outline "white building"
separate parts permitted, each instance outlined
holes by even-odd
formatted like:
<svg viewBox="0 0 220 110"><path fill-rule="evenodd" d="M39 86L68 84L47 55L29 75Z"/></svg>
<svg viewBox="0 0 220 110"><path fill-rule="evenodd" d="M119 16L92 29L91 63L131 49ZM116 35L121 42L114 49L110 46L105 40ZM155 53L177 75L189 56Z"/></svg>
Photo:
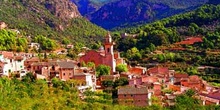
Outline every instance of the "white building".
<svg viewBox="0 0 220 110"><path fill-rule="evenodd" d="M20 72L22 70L24 70L24 57L20 56L15 56L13 52L11 52L1 51L0 54L0 74L8 76L11 74L9 73Z"/></svg>
<svg viewBox="0 0 220 110"><path fill-rule="evenodd" d="M78 90L81 92L83 92L88 89L92 90L90 91L95 91L96 85L96 76L94 74L86 73L75 73L74 76L74 78L72 79L79 80L86 82L82 85L78 86Z"/></svg>

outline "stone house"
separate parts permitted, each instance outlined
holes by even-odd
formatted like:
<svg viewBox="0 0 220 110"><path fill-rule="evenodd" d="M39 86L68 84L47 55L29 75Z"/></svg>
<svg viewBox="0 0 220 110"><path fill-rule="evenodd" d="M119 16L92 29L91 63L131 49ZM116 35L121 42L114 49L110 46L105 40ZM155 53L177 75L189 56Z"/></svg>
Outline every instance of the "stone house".
<svg viewBox="0 0 220 110"><path fill-rule="evenodd" d="M30 59L26 59L24 62L25 69L28 71L32 70L31 69L31 64L40 62L40 59L37 57L31 57Z"/></svg>
<svg viewBox="0 0 220 110"><path fill-rule="evenodd" d="M121 105L136 106L146 106L150 105L151 93L152 92L149 92L147 87L143 87L131 86L125 86L127 87L122 87L118 89L118 103Z"/></svg>

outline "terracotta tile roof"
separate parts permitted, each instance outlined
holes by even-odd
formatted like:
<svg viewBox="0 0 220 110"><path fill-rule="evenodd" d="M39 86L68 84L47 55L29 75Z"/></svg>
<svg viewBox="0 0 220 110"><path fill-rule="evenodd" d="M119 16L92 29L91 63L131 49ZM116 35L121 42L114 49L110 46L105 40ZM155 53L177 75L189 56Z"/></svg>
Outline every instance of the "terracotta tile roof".
<svg viewBox="0 0 220 110"><path fill-rule="evenodd" d="M220 100L220 90L217 91L207 95L208 97Z"/></svg>
<svg viewBox="0 0 220 110"><path fill-rule="evenodd" d="M142 77L142 82L146 82L151 83L158 82L158 78L154 76L149 76L145 77Z"/></svg>
<svg viewBox="0 0 220 110"><path fill-rule="evenodd" d="M23 60L23 57L21 56L17 56L16 55L15 60Z"/></svg>
<svg viewBox="0 0 220 110"><path fill-rule="evenodd" d="M200 93L200 95L204 96L215 99L220 100L220 90L216 90L218 91L213 92L206 94L208 93Z"/></svg>
<svg viewBox="0 0 220 110"><path fill-rule="evenodd" d="M193 82L197 82L202 80L198 77L200 76L194 75L190 76L189 75L189 80Z"/></svg>
<svg viewBox="0 0 220 110"><path fill-rule="evenodd" d="M33 61L37 62L41 60L37 57L32 57L32 58L25 60L28 61Z"/></svg>
<svg viewBox="0 0 220 110"><path fill-rule="evenodd" d="M118 89L118 94L148 94L148 90L147 87L139 87L141 88L132 86L125 86L127 87L122 87Z"/></svg>
<svg viewBox="0 0 220 110"><path fill-rule="evenodd" d="M75 66L74 62L71 62L63 61L61 62L57 62L58 65L62 68L68 68L73 69Z"/></svg>
<svg viewBox="0 0 220 110"><path fill-rule="evenodd" d="M0 50L0 54L4 56L5 58L9 58L12 59L14 57L14 53L13 52L1 51Z"/></svg>
<svg viewBox="0 0 220 110"><path fill-rule="evenodd" d="M189 77L188 74L184 74L178 73L173 75L175 76L173 77L178 78L188 78Z"/></svg>
<svg viewBox="0 0 220 110"><path fill-rule="evenodd" d="M129 72L135 74L139 74L140 75L146 72L146 68L142 67L131 67L130 69L129 67Z"/></svg>
<svg viewBox="0 0 220 110"><path fill-rule="evenodd" d="M149 68L147 72L151 74L165 74L169 73L169 69L166 67L152 67L154 68Z"/></svg>
<svg viewBox="0 0 220 110"><path fill-rule="evenodd" d="M48 62L38 62L30 64L33 66L37 66L42 65L47 66L48 64Z"/></svg>

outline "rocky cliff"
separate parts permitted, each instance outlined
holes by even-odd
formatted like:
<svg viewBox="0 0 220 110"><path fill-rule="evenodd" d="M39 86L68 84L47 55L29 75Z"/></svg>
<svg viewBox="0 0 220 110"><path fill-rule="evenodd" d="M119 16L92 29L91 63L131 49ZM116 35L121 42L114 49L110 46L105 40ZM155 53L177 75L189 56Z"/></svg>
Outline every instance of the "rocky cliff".
<svg viewBox="0 0 220 110"><path fill-rule="evenodd" d="M45 1L44 6L52 13L56 16L64 20L66 19L70 19L74 18L79 17L81 16L78 10L76 5L68 0L55 0L51 1L47 0L49 1Z"/></svg>
<svg viewBox="0 0 220 110"><path fill-rule="evenodd" d="M51 12L50 13L54 15L62 20L66 21L73 18L81 17L80 11L79 13L77 6L74 3L69 1L70 0L21 0L22 5L23 5L28 8L29 8L30 11L38 13L43 13L47 10L46 9Z"/></svg>

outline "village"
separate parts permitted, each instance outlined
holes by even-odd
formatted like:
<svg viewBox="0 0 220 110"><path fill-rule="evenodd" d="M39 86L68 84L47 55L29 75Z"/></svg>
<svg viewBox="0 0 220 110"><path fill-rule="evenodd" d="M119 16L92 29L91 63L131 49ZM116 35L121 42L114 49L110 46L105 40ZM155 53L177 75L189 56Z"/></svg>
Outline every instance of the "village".
<svg viewBox="0 0 220 110"><path fill-rule="evenodd" d="M112 40L110 33L108 33L105 37L103 44L104 47L102 47L98 50L89 50L89 49L85 52L79 54L79 60L62 59L56 60L50 59L43 61L39 58L37 53L22 53L3 51L0 52L0 73L1 77L7 77L16 76L19 80L28 73L32 73L37 79L43 79L49 82L54 78L57 78L63 81L72 80L80 80L82 83L76 87L82 95L84 91L89 90L94 91L106 89L108 86L103 85L102 81L110 81L114 82L118 79L123 78L127 80L128 84L124 86L118 87L117 92L117 96L118 104L125 105L143 106L147 106L152 104L151 97L156 97L161 101L163 106L173 106L175 103L175 97L182 94L188 90L192 90L196 91L196 97L201 100L203 105L219 105L220 99L220 89L211 85L196 75L190 75L183 73L179 73L174 70L171 70L167 67L156 65L150 68L138 66L133 67L127 64L124 59L120 57L120 53L113 50L114 43ZM110 70L110 75L103 75L97 76L95 68L100 65L106 65L112 68ZM128 71L124 72L120 72L116 71L117 65L127 65ZM88 63L92 61L95 65L95 67L87 67L82 65L82 63ZM38 48L41 46L37 43L32 43L28 46L31 48ZM55 51L57 55L58 54L62 54L66 52ZM74 45L70 45L65 48L72 48ZM46 53L42 53L42 55L47 55ZM83 95L79 97L83 99Z"/></svg>

